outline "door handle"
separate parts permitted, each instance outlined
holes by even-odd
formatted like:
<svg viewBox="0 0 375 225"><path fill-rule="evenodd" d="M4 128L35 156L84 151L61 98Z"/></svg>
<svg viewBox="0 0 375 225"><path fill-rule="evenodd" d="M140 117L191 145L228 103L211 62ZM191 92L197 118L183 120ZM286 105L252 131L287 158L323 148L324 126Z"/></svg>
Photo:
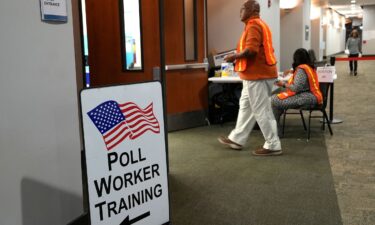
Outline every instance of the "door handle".
<svg viewBox="0 0 375 225"><path fill-rule="evenodd" d="M195 63L191 64L181 64L169 65L165 65L165 70L168 71L175 70L192 69L205 69L207 72L208 68L208 63Z"/></svg>

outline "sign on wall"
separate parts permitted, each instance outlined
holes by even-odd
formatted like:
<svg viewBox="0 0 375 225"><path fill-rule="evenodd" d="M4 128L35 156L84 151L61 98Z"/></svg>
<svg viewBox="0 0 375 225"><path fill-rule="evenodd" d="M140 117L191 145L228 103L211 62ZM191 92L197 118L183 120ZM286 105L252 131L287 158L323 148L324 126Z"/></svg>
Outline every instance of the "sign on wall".
<svg viewBox="0 0 375 225"><path fill-rule="evenodd" d="M162 93L160 82L150 82L146 83L116 86L102 88L86 89L81 92L81 103L87 173L87 178L91 224L135 224L139 225L162 224L169 222L169 205L167 171L167 162L164 127Z"/></svg>
<svg viewBox="0 0 375 225"><path fill-rule="evenodd" d="M56 21L67 22L67 13L66 0L40 0L42 21Z"/></svg>

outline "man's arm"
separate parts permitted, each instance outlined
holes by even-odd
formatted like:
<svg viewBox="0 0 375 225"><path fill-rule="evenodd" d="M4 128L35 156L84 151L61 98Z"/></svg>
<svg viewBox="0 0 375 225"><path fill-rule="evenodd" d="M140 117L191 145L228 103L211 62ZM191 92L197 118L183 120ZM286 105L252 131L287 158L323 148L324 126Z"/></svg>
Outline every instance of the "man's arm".
<svg viewBox="0 0 375 225"><path fill-rule="evenodd" d="M240 52L227 56L227 57L223 59L228 62L232 62L236 60L236 59L245 58L255 58L259 50L260 44L261 46L262 34L262 30L260 26L254 25L248 29L245 46L244 50Z"/></svg>
<svg viewBox="0 0 375 225"><path fill-rule="evenodd" d="M223 59L227 62L232 62L236 60L236 59L243 58L252 58L256 56L257 52L251 51L247 48L245 48L242 52L229 55L228 55Z"/></svg>

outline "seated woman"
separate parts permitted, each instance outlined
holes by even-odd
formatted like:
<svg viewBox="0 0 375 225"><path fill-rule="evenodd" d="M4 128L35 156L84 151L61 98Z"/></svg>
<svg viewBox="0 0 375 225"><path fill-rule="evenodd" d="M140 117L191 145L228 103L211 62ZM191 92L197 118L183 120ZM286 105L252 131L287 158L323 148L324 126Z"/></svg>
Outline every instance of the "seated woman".
<svg viewBox="0 0 375 225"><path fill-rule="evenodd" d="M318 104L322 104L323 100L322 94L319 88L319 84L316 72L309 55L306 49L300 48L295 51L293 58L293 75L287 82L279 81L276 82L276 85L284 88L280 93L272 95L271 99L272 107L276 121L279 123L280 117L284 110L291 109L298 109L304 107L314 106Z"/></svg>

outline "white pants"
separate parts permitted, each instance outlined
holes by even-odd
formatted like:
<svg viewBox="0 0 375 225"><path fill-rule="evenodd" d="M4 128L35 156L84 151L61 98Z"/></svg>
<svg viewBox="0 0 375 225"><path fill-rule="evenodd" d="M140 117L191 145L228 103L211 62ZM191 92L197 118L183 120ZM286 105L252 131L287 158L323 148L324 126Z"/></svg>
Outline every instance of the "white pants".
<svg viewBox="0 0 375 225"><path fill-rule="evenodd" d="M243 80L243 87L240 100L240 106L235 129L230 134L227 138L241 145L245 144L256 122L257 122L263 134L265 141L263 148L271 150L281 150L281 145L277 130L277 124L272 111L270 98L274 81L273 79L261 80L255 81Z"/></svg>

